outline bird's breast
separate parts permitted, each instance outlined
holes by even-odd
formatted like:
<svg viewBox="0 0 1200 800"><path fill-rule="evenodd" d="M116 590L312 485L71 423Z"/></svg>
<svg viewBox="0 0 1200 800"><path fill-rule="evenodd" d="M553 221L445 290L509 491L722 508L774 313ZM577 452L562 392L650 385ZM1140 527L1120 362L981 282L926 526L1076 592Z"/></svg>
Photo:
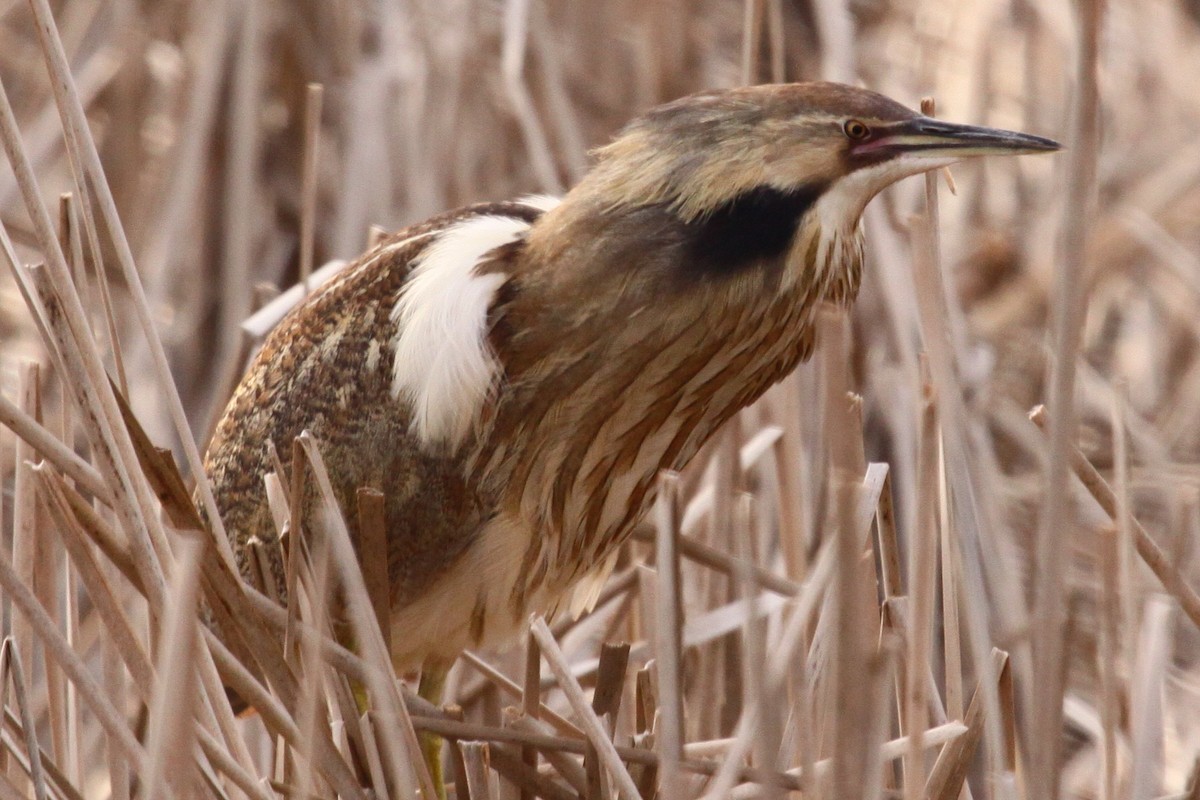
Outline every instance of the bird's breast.
<svg viewBox="0 0 1200 800"><path fill-rule="evenodd" d="M769 303L747 302L752 290L699 298L687 310L642 308L617 324L605 319L563 335L522 374L510 376L474 461L476 473L500 487L503 512L524 523L532 533L522 560L523 582L513 588L513 608L525 607L531 594L549 586L551 595L567 591L581 576L604 567L654 500L656 476L661 469L681 469L732 414L752 402L812 351L812 309L824 288L810 284L771 294Z"/></svg>

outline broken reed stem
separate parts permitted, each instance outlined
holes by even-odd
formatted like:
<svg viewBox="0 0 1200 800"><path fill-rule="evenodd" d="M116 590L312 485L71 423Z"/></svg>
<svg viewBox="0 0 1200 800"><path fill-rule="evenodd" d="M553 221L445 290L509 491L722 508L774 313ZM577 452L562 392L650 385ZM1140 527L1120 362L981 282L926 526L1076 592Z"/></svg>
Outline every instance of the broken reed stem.
<svg viewBox="0 0 1200 800"><path fill-rule="evenodd" d="M1172 626L1173 610L1171 602L1160 594L1149 598L1144 607L1130 697L1131 772L1128 791L1130 797L1156 797L1162 794L1163 720L1163 685L1172 653Z"/></svg>
<svg viewBox="0 0 1200 800"><path fill-rule="evenodd" d="M970 732L968 727L959 722L950 722L927 731L922 738L922 744L927 749L941 745L950 746ZM834 758L827 758L814 763L811 776L799 768L790 769L776 778L781 781L779 786L788 787L787 781L803 779L810 788L816 781L822 781L832 773ZM874 748L872 759L873 763L882 763L902 757L908 746L907 736L885 742ZM732 800L748 800L762 796L760 788L757 783L738 786L726 796ZM879 783L873 776L865 776L865 781ZM813 791L809 788L801 791ZM761 776L756 782L761 783ZM868 738L864 731L864 738Z"/></svg>
<svg viewBox="0 0 1200 800"><path fill-rule="evenodd" d="M194 667L194 654L197 647L197 623L196 603L204 543L199 540L182 539L176 542L178 565L167 594L168 606L161 617L162 633L159 638L158 677L150 707L147 739L151 748L148 754L149 771L143 775L146 798L165 795L168 783L183 797L195 793L195 762L192 756L195 706L198 700L197 671Z"/></svg>
<svg viewBox="0 0 1200 800"><path fill-rule="evenodd" d="M937 497L939 480L939 438L937 403L932 387L926 387L926 395L921 417L918 469L918 518L910 556L908 583L911 601L908 619L905 702L903 706L903 723L910 736L910 748L905 760L904 793L906 800L917 800L924 790L926 780L919 736L928 724L928 676L933 633L938 529Z"/></svg>
<svg viewBox="0 0 1200 800"><path fill-rule="evenodd" d="M1133 571L1137 546L1133 526L1130 498L1130 466L1127 427L1127 386L1120 380L1114 388L1112 414L1113 446L1115 495L1111 510L1105 506L1106 511L1115 520L1118 543L1117 549L1119 586L1125 590L1120 593L1120 639L1118 644L1122 658L1129 664L1133 661L1135 650L1133 639L1137 597L1134 591Z"/></svg>
<svg viewBox="0 0 1200 800"><path fill-rule="evenodd" d="M1159 580L1166 592L1178 601L1184 612L1195 625L1200 629L1200 595L1187 583L1177 567L1153 539L1137 519L1128 515L1126 519L1131 528L1135 547L1138 554ZM1119 512L1117 499L1112 489L1078 447L1071 445L1067 453L1070 466L1085 488L1115 523L1120 524L1121 516ZM1043 406L1037 406L1030 413L1030 419L1041 428L1045 429L1049 426L1050 418Z"/></svg>
<svg viewBox="0 0 1200 800"><path fill-rule="evenodd" d="M1064 194L1069 198L1062 224L1062 253L1055 268L1055 301L1051 306L1055 347L1050 378L1052 415L1044 499L1036 545L1033 618L1037 620L1032 637L1034 670L1040 679L1034 684L1028 743L1030 754L1029 789L1033 797L1050 797L1057 794L1060 771L1064 647L1063 634L1066 621L1065 578L1067 546L1071 529L1067 489L1075 421L1076 362L1080 352L1088 259L1086 251L1096 200L1096 164L1099 134L1098 45L1102 0L1080 0L1077 4L1079 50L1077 56L1071 145L1066 154L1067 166Z"/></svg>
<svg viewBox="0 0 1200 800"><path fill-rule="evenodd" d="M963 387L959 380L951 322L950 298L940 261L939 232L932 223L934 208L930 207L930 215L912 220L910 227L913 238L913 282L923 347L928 359L930 380L940 406L940 433L947 474L954 482L948 486L951 516L955 524L954 534L964 545L958 550L962 560L959 566L963 587L978 587L984 584L983 569L976 544L983 534L981 514L977 504L973 476L976 460L971 453L970 416L963 400ZM987 712L985 720L988 755L992 766L1004 763L1004 737L999 725L999 699L991 666L987 610L978 593L969 590L961 596L963 603L961 610L967 621L966 628L974 662L988 679L982 682ZM927 199L936 199L936 181L927 181Z"/></svg>
<svg viewBox="0 0 1200 800"><path fill-rule="evenodd" d="M659 680L660 719L656 731L656 741L661 757L659 773L659 791L666 800L680 799L682 790L678 765L683 753L682 642L682 589L680 583L679 547L680 529L680 479L676 473L660 474L656 512L656 565L659 580L656 595L655 658Z"/></svg>
<svg viewBox="0 0 1200 800"><path fill-rule="evenodd" d="M11 430L41 457L45 459L84 489L107 505L112 505L112 495L98 470L76 454L35 419L6 397L0 394L0 423Z"/></svg>
<svg viewBox="0 0 1200 800"><path fill-rule="evenodd" d="M83 737L79 705L74 687L67 683L65 690L64 724L66 728L65 748L62 755L65 770L71 783L78 784L82 783L84 764L81 739ZM63 564L63 585L67 587L64 604L65 630L66 639L73 648L78 646L80 639L80 624L79 599L74 589L76 585L74 571L68 562Z"/></svg>
<svg viewBox="0 0 1200 800"><path fill-rule="evenodd" d="M294 707L298 691L295 679L283 658L279 646L282 638L284 610L266 600L266 605L278 611L273 630L265 624L269 615L257 613L264 606L246 602L260 596L233 573L226 572L220 560L210 560L206 566L203 577L217 626L234 639L254 643L253 661L273 688L269 693L240 659L206 625L201 630L215 666L220 670L223 681L258 711L272 733L281 735L298 748L300 731L284 706ZM315 763L336 790L350 797L362 797L360 788L326 733L318 732L313 745Z"/></svg>
<svg viewBox="0 0 1200 800"><path fill-rule="evenodd" d="M291 597L296 593L300 573L307 550L307 539L304 528L309 524L304 518L305 477L306 473L302 466L303 447L299 439L294 439L291 444L291 474L281 472L283 466L274 450L277 474L279 480L288 479L287 512L286 530L278 530L280 546L284 547L286 596ZM294 630L299 621L299 605L289 603L286 608L287 622L284 638L284 652L290 651L293 645Z"/></svg>
<svg viewBox="0 0 1200 800"><path fill-rule="evenodd" d="M325 717L326 704L322 702L322 690L324 662L320 657L316 637L311 637L298 647L286 650L285 656L293 665L298 677L298 693L295 717L301 735L296 752L302 764L313 762L312 742L319 728L323 730L328 728L328 721ZM319 538L308 550L311 558L304 571L304 580L297 580L296 594L288 596L288 602L313 622L317 630L323 634L328 630L328 612L331 596L331 584L329 550L327 542ZM297 791L303 795L314 790L313 770L297 769Z"/></svg>
<svg viewBox="0 0 1200 800"><path fill-rule="evenodd" d="M106 466L117 478L110 483L120 488L116 509L125 529L131 536L133 561L143 587L149 591L152 613L159 610L164 580L173 561L150 491L140 471L132 468L137 459L130 436L90 335L90 330L61 250L49 227L48 214L33 187L33 179L12 118L12 110L0 84L0 133L35 226L41 246L49 255L51 268L37 267L30 270L31 280L40 297L48 329L54 336L47 337L66 364L65 374L92 379L81 384L76 380L69 384L81 406L92 408L93 424L86 428L93 437L93 450L102 456ZM215 678L210 660L204 655L199 663L206 681L212 683ZM228 703L221 692L216 702ZM232 719L227 707L223 719Z"/></svg>
<svg viewBox="0 0 1200 800"><path fill-rule="evenodd" d="M861 797L867 780L864 770L868 761L866 730L870 730L869 692L865 692L859 682L862 668L873 656L869 617L874 615L874 598L866 595L867 585L864 579L863 542L859 535L856 510L860 495L860 484L855 470L864 454L852 444L861 440L850 405L850 388L847 361L849 356L845 313L824 305L818 313L819 338L824 346L823 360L826 397L825 410L830 437L830 489L836 526L834 530L835 560L834 600L830 622L836 634L832 639L830 680L834 733L834 763L832 792L835 797Z"/></svg>
<svg viewBox="0 0 1200 800"><path fill-rule="evenodd" d="M25 615L48 657L55 660L78 689L83 699L113 742L119 745L125 756L139 774L147 775L148 761L146 752L132 734L121 714L106 697L102 688L86 666L58 631L56 622L47 615L30 590L20 580L7 556L0 549L0 585L16 607Z"/></svg>
<svg viewBox="0 0 1200 800"><path fill-rule="evenodd" d="M358 721L358 728L361 734L362 747L367 759L367 768L374 786L384 787L383 800L390 800L386 796L387 778L382 762L381 749L376 741L374 720L364 713ZM349 699L353 702L353 698Z"/></svg>
<svg viewBox="0 0 1200 800"><path fill-rule="evenodd" d="M923 792L923 796L932 800L957 800L961 795L967 773L984 731L983 718L985 711L982 682L974 692L964 719L967 729L966 734L956 739L942 750L935 763ZM1005 675L1008 668L1008 653L994 648L992 655L993 673L999 676Z"/></svg>
<svg viewBox="0 0 1200 800"><path fill-rule="evenodd" d="M837 552L834 540L830 538L823 543L783 624L782 632L767 660L768 670L767 692L774 696L783 696L795 665L794 658L814 622L814 617L834 574ZM704 796L713 800L725 797L732 788L737 774L737 767L749 752L754 733L759 724L758 707L750 706L744 710L734 742L728 751L719 773ZM874 510L878 506L889 472L886 464L872 463L867 468L860 491L855 526L859 542L866 543ZM801 751L808 755L812 748L806 745ZM802 789L809 792L812 787L806 784Z"/></svg>
<svg viewBox="0 0 1200 800"><path fill-rule="evenodd" d="M74 690L55 666L47 665L45 674L50 704L52 739L55 753L62 759L65 768L77 783L81 781L81 767L78 707ZM50 540L40 547L46 574L42 588L56 598L49 604L43 600L43 604L53 616L60 590L62 607L60 617L68 643L74 647L78 645L79 620L75 579L69 561L63 561L60 569L57 548L50 554ZM85 310L96 306L84 262L75 197L68 191L59 196L59 231L60 243L74 277L77 291L85 300ZM59 402L58 437L61 441L75 443L75 410L71 403Z"/></svg>
<svg viewBox="0 0 1200 800"><path fill-rule="evenodd" d="M108 282L103 265L103 254L87 182L77 155L79 151L78 132L70 125L63 125L63 141L78 200L77 207L80 213L99 287L110 348L113 358L118 384L122 393L128 396L128 382ZM94 309L88 287L80 251L78 260L72 263L81 279L77 289L88 301L87 309ZM69 255L65 241L62 252Z"/></svg>
<svg viewBox="0 0 1200 800"><path fill-rule="evenodd" d="M517 684L471 651L464 651L462 658L469 664L483 675L488 681L513 698L522 698L522 688ZM568 736L575 736L582 737L583 733L568 720L557 713L544 704L539 703L539 714L535 716L548 722L561 734Z"/></svg>
<svg viewBox="0 0 1200 800"><path fill-rule="evenodd" d="M784 687L772 684L768 680L770 673L762 668L767 662L767 620L757 607L762 596L748 571L744 571L736 582L737 593L746 607L742 628L742 665L743 707L758 707L758 724L754 725L754 762L767 770L767 780L763 783L764 795L769 800L782 800L783 789L769 777L776 768L783 739L782 708L786 707ZM754 563L753 541L761 540L758 529L759 523L752 494L742 492L736 496L733 533L737 543L741 545L739 554L745 563Z"/></svg>
<svg viewBox="0 0 1200 800"><path fill-rule="evenodd" d="M937 487L938 491L938 535L939 561L942 604L942 637L945 686L945 703L947 714L952 719L962 719L964 712L964 697L959 610L959 569L959 542L953 531L946 468L944 441L940 434L937 438L938 458Z"/></svg>
<svg viewBox="0 0 1200 800"><path fill-rule="evenodd" d="M725 751L723 760L706 789L703 800L723 800L729 796L736 784L742 779L742 766L754 743L754 734L757 727L761 710L758 705L743 706L743 712L736 729L734 738ZM808 789L802 782L796 785L802 792ZM784 786L779 781L771 781L776 786Z"/></svg>
<svg viewBox="0 0 1200 800"><path fill-rule="evenodd" d="M37 739L37 731L30 706L30 688L25 677L25 672L15 640L10 636L5 638L0 648L0 697L7 712L7 695L10 678L21 718L21 726L28 756L28 774L34 786L35 797L39 800L47 800L47 789L42 763L42 755ZM32 661L32 652L28 655Z"/></svg>
<svg viewBox="0 0 1200 800"><path fill-rule="evenodd" d="M585 756L591 741L550 735L541 730L528 730L529 718L524 718L524 724L501 728L447 719L413 715L412 720L417 730L430 732L446 738L464 741L474 739L533 746L543 752L559 752ZM770 779L783 788L799 792L802 788L798 770L773 773L769 776L761 769L739 766L735 775L737 781L764 781ZM619 761L656 768L661 761L656 752L644 748L613 745ZM685 758L679 764L684 771L701 775L713 775L724 766L704 759ZM966 731L965 727L958 723L931 730L931 737L926 740L929 746L934 746Z"/></svg>
<svg viewBox="0 0 1200 800"><path fill-rule="evenodd" d="M82 299L85 310L94 309L96 305L87 276L84 260L77 204L75 196L69 191L59 194L58 234L60 246L66 259L68 267L74 278L76 289Z"/></svg>
<svg viewBox="0 0 1200 800"><path fill-rule="evenodd" d="M14 567L25 585L34 588L34 568L36 553L41 535L39 513L29 459L28 446L19 440L14 449L12 519L12 555ZM24 412L35 419L41 419L40 378L39 364L26 361L18 367L18 399ZM34 674L34 652L32 632L27 621L17 618L11 620L11 632L27 674Z"/></svg>
<svg viewBox="0 0 1200 800"><path fill-rule="evenodd" d="M538 748L528 742L521 745L541 754L552 767L581 795L586 794L588 776L580 762L570 755L570 751L557 748ZM550 727L528 716L516 716L507 723L507 728L523 733L554 737ZM589 756L585 751L584 758ZM414 723L418 718L414 717Z"/></svg>
<svg viewBox="0 0 1200 800"><path fill-rule="evenodd" d="M539 616L531 619L531 632L537 641L546 660L573 710L581 722L585 735L595 748L602 763L613 779L619 794L626 800L640 800L640 794L613 743L604 730L600 720L585 699L581 688L571 672L565 657L544 620Z"/></svg>
<svg viewBox="0 0 1200 800"><path fill-rule="evenodd" d="M435 792L405 705L390 674L390 658L374 615L345 521L341 515L329 475L314 438L306 432L298 438L320 493L325 512L324 527L332 545L331 549L346 598L355 639L364 651L369 666L367 687L383 715L382 720L397 721L384 739L389 751L389 767L394 772L392 779L398 787L420 787L426 797L434 797ZM303 468L297 460L292 466L293 471ZM402 743L409 758L399 749Z"/></svg>
<svg viewBox="0 0 1200 800"><path fill-rule="evenodd" d="M385 495L374 488L361 487L356 492L358 521L361 534L360 550L364 581L387 650L391 653L391 607L388 570L388 547L385 517Z"/></svg>
<svg viewBox="0 0 1200 800"><path fill-rule="evenodd" d="M945 175L948 186L953 187L949 167L938 170L925 172L923 176L926 217L925 222L931 235L926 244L932 281L936 283L940 294L934 299L940 311L936 323L941 330L939 335L944 338L951 361L952 374L959 377L964 358L964 333L965 327L960 306L954 301L955 293L952 276L947 274L946 266L942 256L939 232L941 224L938 194L938 179ZM920 104L922 113L930 117L936 116L936 103L933 97L923 97Z"/></svg>
<svg viewBox="0 0 1200 800"><path fill-rule="evenodd" d="M1119 689L1117 668L1123 655L1120 648L1121 620L1120 596L1125 586L1121 580L1118 555L1119 533L1113 526L1100 529L1098 541L1101 590L1099 639L1096 657L1100 687L1099 702L1102 732L1101 747L1102 779L1100 783L1100 800L1117 800L1117 730L1119 723L1121 693Z"/></svg>
<svg viewBox="0 0 1200 800"><path fill-rule="evenodd" d="M468 741L462 741L457 744L463 755L465 765L466 793L472 800L492 800L499 792L494 785L494 776L489 770L490 765L489 746L488 742Z"/></svg>
<svg viewBox="0 0 1200 800"><path fill-rule="evenodd" d="M229 687L238 693L261 716L269 732L282 737L290 746L300 749L301 730L278 697L282 694L295 701L295 687L284 684L273 694L263 686L208 628L204 627L201 632L217 666ZM313 744L314 764L338 792L347 796L365 800L354 778L327 736L320 733ZM234 765L221 767L237 783L238 775ZM208 732L200 728L200 743L204 746L210 741ZM262 797L261 787L250 793L257 797ZM222 749L209 755L225 757ZM242 783L237 784L246 791Z"/></svg>
<svg viewBox="0 0 1200 800"><path fill-rule="evenodd" d="M150 601L151 614L156 614L162 603L164 567L174 561L156 509L156 501L149 498L150 490L138 465L136 473L127 468L127 464L137 464L137 455L120 459L114 457L116 442L133 449L130 433L119 414L106 425L92 425L87 428L94 436L94 451L110 457L101 461L116 477L109 484L123 489L114 508L130 538L128 551L142 591ZM80 348L78 340L69 329L70 321L62 320L61 314L65 307L58 299L63 292L78 304L72 283L68 281L57 291L48 284L48 272L41 267L30 270L31 281L47 311L48 329L55 333L55 344L68 365L67 374L84 374L87 347ZM218 718L227 732L233 728L232 715L223 692L218 692L204 701L205 713L211 710L210 701L222 709ZM210 688L218 685L215 669L206 651L201 649L198 664L203 679ZM102 390L97 392L102 410L104 398L116 403L105 375ZM233 740L233 749L248 765L248 753Z"/></svg>
<svg viewBox="0 0 1200 800"><path fill-rule="evenodd" d="M160 395L165 401L207 514L217 550L230 569L235 569L233 554L176 386L172 378L164 347L155 327L152 313L93 138L75 85L64 49L47 0L28 0L35 19L35 25L64 130L69 132L67 142L75 147L74 157L88 178L113 245L134 312L148 345ZM65 267L57 242L43 232L45 210L37 196L22 187L42 247L58 283L62 284ZM114 419L119 419L109 388L100 385L99 375L104 373L97 353L84 348L89 355L85 363L97 372L89 374L104 406ZM16 129L7 100L0 85L4 108L0 120L15 133ZM19 157L23 171L28 170L30 188L34 185L27 158L21 150ZM78 299L72 295L67 301L69 314L76 314ZM124 447L125 442L118 439L122 456L129 464L130 451ZM4 147L9 148L7 132ZM114 355L118 348L114 339Z"/></svg>
<svg viewBox="0 0 1200 800"><path fill-rule="evenodd" d="M809 490L803 475L804 460L803 435L801 428L802 416L802 404L799 385L800 376L794 373L785 378L780 387L783 432L775 447L775 460L778 485L778 517L780 544L783 552L786 576L793 581L804 579L808 569L807 545L810 539L810 525L806 515L806 500Z"/></svg>
<svg viewBox="0 0 1200 800"><path fill-rule="evenodd" d="M545 798L545 800L576 800L577 796L560 783L540 773L523 762L519 753L504 745L490 744L489 749L489 766L509 783L517 788L522 796Z"/></svg>
<svg viewBox="0 0 1200 800"><path fill-rule="evenodd" d="M134 679L131 683L143 702L149 703L152 688L158 685L150 660L135 635L106 578L96 562L75 516L80 508L68 499L71 489L54 473L40 467L34 471L40 480L43 500L57 523L64 546L76 567L92 602L106 625L116 650ZM229 777L250 796L267 800L249 772L250 761L240 737L232 734L232 719L221 720L221 703L214 703L226 740L220 743L205 730L198 719L194 722L201 747L217 768ZM215 696L214 690L221 687L207 685L208 694L201 702ZM201 670L202 676L207 682L208 670ZM229 756L230 752L240 760L240 765ZM207 660L206 649L201 652ZM86 504L82 508L91 510Z"/></svg>
<svg viewBox="0 0 1200 800"><path fill-rule="evenodd" d="M610 736L614 735L626 683L626 678L631 647L628 643L613 644L605 642L601 648L592 700L592 708L605 724ZM594 748L589 744L589 749L585 757L582 772L584 779L584 793L592 795L607 795L607 782L599 764L599 760Z"/></svg>
<svg viewBox="0 0 1200 800"><path fill-rule="evenodd" d="M110 584L104 576L78 521L70 509L61 479L42 465L34 470L43 504L48 508L60 539L100 619L106 625L106 633L117 646L117 651L133 679L133 686L140 694L142 701L149 703L151 690L157 683L149 657L143 648Z"/></svg>
<svg viewBox="0 0 1200 800"><path fill-rule="evenodd" d="M521 710L528 718L536 720L539 715L541 706L540 693L541 655L536 641L530 634L526 638L524 679L521 695ZM522 760L525 765L536 771L538 755L536 750L527 746L522 749ZM533 800L532 795L523 789L522 800Z"/></svg>
<svg viewBox="0 0 1200 800"><path fill-rule="evenodd" d="M99 376L90 373L95 353L75 337L79 321L68 309L80 303L69 284L53 285L50 272L43 265L30 269L31 282L46 311L46 320L56 348L63 358L65 373L76 378L67 384L80 407L91 410L94 424L86 426L92 438L93 455L100 459L102 472L108 474L108 483L114 490L114 509L128 538L130 557L151 602L151 614L155 615L164 607L163 596L166 581L165 558L169 558L169 551L157 512L157 505L137 465L136 453L103 367L96 364ZM64 289L73 303L61 303L59 289ZM104 383L100 386L92 377Z"/></svg>
<svg viewBox="0 0 1200 800"><path fill-rule="evenodd" d="M60 769L44 748L38 747L38 757L46 776L60 795L67 800L85 800L75 787L79 783L66 774L65 769ZM20 738L30 743L34 743L26 733L26 727L6 705L2 721L12 736ZM33 771L27 759L19 764L28 776ZM20 761L20 755L5 747L5 757L16 755ZM24 800L25 794L8 795L20 800ZM4 774L0 772L0 778Z"/></svg>
<svg viewBox="0 0 1200 800"><path fill-rule="evenodd" d="M755 580L762 588L786 597L796 596L801 590L802 584L786 578L768 570L757 564L749 564L738 558L688 536L680 535L677 545L681 556L732 578L744 570L749 570L753 575ZM656 540L657 532L644 528L640 528L634 531L634 538L647 543Z"/></svg>
<svg viewBox="0 0 1200 800"><path fill-rule="evenodd" d="M813 617L833 576L836 563L836 548L831 539L827 539L818 553L808 577L783 626L783 631L770 662L772 679L775 686L782 687L786 684L793 659L813 621ZM877 504L888 473L887 464L871 463L868 467L862 483L856 520L856 529L861 541L865 541L869 534L869 527L872 519L871 510Z"/></svg>

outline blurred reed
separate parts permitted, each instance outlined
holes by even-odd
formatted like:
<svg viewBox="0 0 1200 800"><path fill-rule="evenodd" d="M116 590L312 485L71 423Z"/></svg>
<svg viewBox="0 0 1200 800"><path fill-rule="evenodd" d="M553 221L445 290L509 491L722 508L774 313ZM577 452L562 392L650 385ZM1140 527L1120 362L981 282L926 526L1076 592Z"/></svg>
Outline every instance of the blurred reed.
<svg viewBox="0 0 1200 800"><path fill-rule="evenodd" d="M443 735L450 792L457 798L663 797L1200 798L1200 575L1194 558L1200 523L1200 98L1200 30L1194 4L1015 0L592 2L406 0L402 3L76 0L0 4L0 133L10 169L0 169L0 483L3 487L0 797L428 797L432 790L417 734ZM446 708L432 708L390 674L379 574L358 571L353 551L379 549L370 496L349 510L327 501L310 546L289 545L289 610L237 581L222 531L201 531L190 498L205 437L275 308L242 324L283 290L364 248L374 224L391 230L457 204L567 188L587 169L587 153L643 108L700 88L821 77L856 81L911 103L932 96L940 116L1058 136L1071 148L1061 159L1002 160L956 174L957 196L938 196L942 175L898 185L868 209L869 270L855 311L826 315L820 354L739 416L681 475L664 476L657 510L630 542L594 610L579 619L533 620L526 646L465 656L449 677ZM280 530L290 530L301 485L328 486L318 441L302 439L294 473L268 475ZM336 644L327 599L343 596L357 653ZM236 719L223 687L252 702L258 714ZM193 614L200 600L230 637L220 640ZM341 513L358 513L368 536L351 543Z"/></svg>

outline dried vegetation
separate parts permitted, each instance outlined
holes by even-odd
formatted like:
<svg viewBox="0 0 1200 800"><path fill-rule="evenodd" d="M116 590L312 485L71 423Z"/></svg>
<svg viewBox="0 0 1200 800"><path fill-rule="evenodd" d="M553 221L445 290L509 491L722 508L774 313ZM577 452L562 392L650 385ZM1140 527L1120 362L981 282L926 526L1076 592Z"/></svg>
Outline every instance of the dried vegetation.
<svg viewBox="0 0 1200 800"><path fill-rule="evenodd" d="M3 646L0 650L0 797L415 797L430 790L416 732L442 733L455 797L757 797L1198 798L1200 568L1200 341L1200 32L1196 2L1067 0L717 1L406 0L399 2L0 1L0 129L11 170L0 166L0 321ZM1055 136L1071 148L1058 158L1004 160L957 172L958 196L938 192L939 178L906 181L869 209L870 269L853 315L825 319L820 356L738 418L683 476L665 478L660 502L588 616L533 624L529 641L504 653L469 653L451 673L444 710L424 705L390 675L373 611L386 587L358 570L336 513L320 546L292 554L293 614L235 583L217 537L196 533L186 476L256 337L244 320L313 267L360 252L372 225L394 228L462 202L565 189L587 168L586 152L642 108L699 88L814 76L857 81L912 103L933 95L943 116ZM357 653L333 644L323 607L335 589L348 601ZM283 498L294 481L324 482L318 442L301 440L303 475L274 476ZM237 636L221 643L196 618L198 597ZM252 700L259 714L235 720L222 686ZM370 520L375 499L364 495L355 512Z"/></svg>

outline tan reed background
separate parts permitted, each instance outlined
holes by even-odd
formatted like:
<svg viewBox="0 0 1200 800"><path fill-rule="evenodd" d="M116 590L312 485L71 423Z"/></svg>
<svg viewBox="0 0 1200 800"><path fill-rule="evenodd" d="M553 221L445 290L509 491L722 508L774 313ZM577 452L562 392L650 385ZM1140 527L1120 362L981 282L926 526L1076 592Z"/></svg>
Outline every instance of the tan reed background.
<svg viewBox="0 0 1200 800"><path fill-rule="evenodd" d="M0 797L416 797L426 783L413 730L445 732L451 792L459 798L660 796L878 798L1200 798L1200 599L1200 469L1200 6L1194 1L1091 2L1012 0L604 0L212 0L0 1L0 77L21 136L4 127L6 152L37 184L0 165L0 217L9 264L0 277L0 484L3 488L0 588L6 644L0 656ZM422 705L388 680L365 587L340 537L302 572L300 621L241 595L189 527L186 490L163 480L174 470L124 424L102 368L128 398L142 429L192 477L197 452L255 340L240 323L312 265L356 256L374 224L391 230L457 204L568 188L587 168L587 153L642 109L701 88L820 77L860 83L914 105L931 95L939 116L1054 136L1070 148L1055 158L1000 160L955 171L956 196L939 176L895 186L868 210L869 269L852 315L826 320L820 355L743 415L664 494L589 616L534 624L534 639L505 653L469 654L451 674L448 713ZM359 655L322 644L324 601L336 584L352 599ZM195 621L198 595L246 620L247 652L227 650ZM233 721L221 682L257 698L260 715ZM316 481L320 443L307 442Z"/></svg>

